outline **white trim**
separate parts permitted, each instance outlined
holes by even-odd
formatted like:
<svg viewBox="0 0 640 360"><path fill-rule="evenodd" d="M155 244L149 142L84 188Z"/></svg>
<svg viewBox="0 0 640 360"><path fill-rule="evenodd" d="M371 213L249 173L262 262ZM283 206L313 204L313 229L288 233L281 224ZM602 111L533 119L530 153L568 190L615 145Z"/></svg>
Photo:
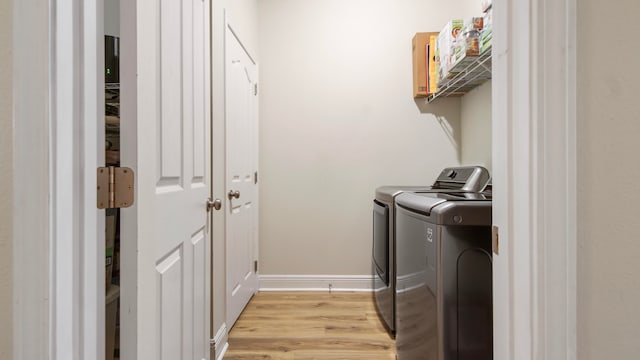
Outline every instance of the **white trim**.
<svg viewBox="0 0 640 360"><path fill-rule="evenodd" d="M138 220L138 199L139 183L137 146L138 132L138 101L139 95L137 78L138 68L138 33L137 22L139 1L120 1L120 8L120 82L120 112L121 120L120 129L121 165L132 168L136 174L134 188L136 189L134 202L132 206L121 210L120 228L121 250L120 272L127 275L121 277L120 288L120 303L121 309L126 309L127 316L120 317L120 359L138 359L138 239L139 235Z"/></svg>
<svg viewBox="0 0 640 360"><path fill-rule="evenodd" d="M493 172L492 177L494 194L493 199L493 224L499 227L499 253L493 255L493 316L494 360L513 360L513 340L514 334L512 326L513 308L511 298L511 263L509 257L510 250L509 229L511 209L508 199L510 191L510 184L508 180L509 167L510 127L509 119L510 103L509 67L510 61L508 54L509 40L509 12L510 2L506 0L494 0L493 13L494 21L492 59L492 155Z"/></svg>
<svg viewBox="0 0 640 360"><path fill-rule="evenodd" d="M16 359L65 359L98 358L96 348L103 337L99 314L100 298L104 305L104 289L95 282L100 276L100 262L94 256L101 254L99 240L101 232L97 232L98 219L95 200L95 171L86 172L86 167L95 167L98 124L96 120L98 94L96 80L99 76L96 63L100 61L90 34L101 24L87 16L98 8L95 1L77 2L70 0L54 0L37 6L30 2L15 2L14 18L16 43L31 45L15 47L14 63L15 127L15 168L14 194L21 204L14 207L15 235L15 327L14 347ZM86 36L87 44L82 43L82 36ZM86 254L95 254L89 260Z"/></svg>
<svg viewBox="0 0 640 360"><path fill-rule="evenodd" d="M331 291L348 292L346 291L363 292L372 291L373 279L373 275L259 275L259 284L260 291L329 291L331 285Z"/></svg>
<svg viewBox="0 0 640 360"><path fill-rule="evenodd" d="M216 334L213 340L214 348L214 358L217 360L222 360L229 346L228 343L228 331L225 323L223 323L216 333Z"/></svg>
<svg viewBox="0 0 640 360"><path fill-rule="evenodd" d="M537 42L537 65L533 85L535 90L533 126L538 128L532 132L534 144L534 167L537 171L537 183L533 189L536 213L534 217L533 227L537 248L533 248L534 260L534 277L537 281L536 307L533 320L538 333L534 335L535 342L534 358L557 359L576 359L576 353L576 243L577 234L576 223L576 105L575 101L576 85L576 13L575 0L546 0L538 4L539 15L533 28Z"/></svg>
<svg viewBox="0 0 640 360"><path fill-rule="evenodd" d="M51 197L51 321L51 344L50 353L52 359L102 359L104 355L104 308L105 298L104 279L104 212L96 210L96 167L103 162L104 153L98 149L103 142L104 128L102 81L102 4L102 0L89 0L81 2L72 0L56 0L52 2L51 71L51 141L50 145L51 177L50 191Z"/></svg>
<svg viewBox="0 0 640 360"><path fill-rule="evenodd" d="M79 185L75 175L79 173L79 154L74 150L79 137L75 134L80 103L76 101L79 89L77 89L79 60L75 51L78 44L78 18L75 12L73 1L67 0L53 1L52 70L52 80L51 145L51 226L52 306L51 323L52 329L51 358L55 360L80 358L80 299L79 284L80 260L77 221L78 197L74 190Z"/></svg>
<svg viewBox="0 0 640 360"><path fill-rule="evenodd" d="M79 128L82 132L77 134L80 153L80 161L79 188L77 192L80 196L79 209L80 214L77 220L81 227L81 231L78 235L80 244L81 290L81 359L93 358L99 360L105 352L105 304L106 290L103 285L105 281L105 211L96 209L97 197L95 189L97 181L96 176L96 168L104 165L105 154L103 145L105 136L104 115L104 0L83 0L79 16L83 19L80 23L82 37L78 46L80 61L82 65L79 71L81 93L77 95L80 102Z"/></svg>
<svg viewBox="0 0 640 360"><path fill-rule="evenodd" d="M495 0L494 4L493 87L493 162L494 208L493 221L500 229L500 252L494 258L494 358L498 360L561 359L575 359L576 303L576 192L575 63L575 37L576 21L575 0L544 0L540 2L525 0L514 2Z"/></svg>

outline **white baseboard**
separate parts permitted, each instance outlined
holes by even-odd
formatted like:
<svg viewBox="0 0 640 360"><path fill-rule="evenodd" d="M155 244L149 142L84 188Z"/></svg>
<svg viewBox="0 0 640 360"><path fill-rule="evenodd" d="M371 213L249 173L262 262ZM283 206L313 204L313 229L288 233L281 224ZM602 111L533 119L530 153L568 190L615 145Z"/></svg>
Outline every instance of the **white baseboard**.
<svg viewBox="0 0 640 360"><path fill-rule="evenodd" d="M226 327L226 323L223 323L216 333L216 334L213 340L214 344L214 358L217 360L222 360L228 348L228 331Z"/></svg>
<svg viewBox="0 0 640 360"><path fill-rule="evenodd" d="M260 291L339 291L345 292L350 291L365 292L372 291L373 285L373 275L259 275L259 287Z"/></svg>

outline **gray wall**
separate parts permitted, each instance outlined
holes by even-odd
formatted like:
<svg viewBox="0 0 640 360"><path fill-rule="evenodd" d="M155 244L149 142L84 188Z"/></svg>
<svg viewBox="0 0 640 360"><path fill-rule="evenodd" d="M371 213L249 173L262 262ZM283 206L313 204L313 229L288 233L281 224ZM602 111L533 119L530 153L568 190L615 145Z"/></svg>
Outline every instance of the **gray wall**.
<svg viewBox="0 0 640 360"><path fill-rule="evenodd" d="M255 59L259 59L257 44L257 0L221 0L212 2L213 46L212 53L213 68L212 73L213 79L212 102L213 118L213 179L213 196L225 200L225 152L224 63L224 9L227 9L233 24L245 45ZM213 256L212 261L213 299L213 317L212 326L214 335L226 321L226 295L225 230L225 211L215 211L213 218Z"/></svg>
<svg viewBox="0 0 640 360"><path fill-rule="evenodd" d="M13 62L12 58L13 18L13 0L0 2L0 65L0 120L0 266L0 325L0 360L7 360L12 359L13 323L12 315L13 291L13 275L12 268L13 250L12 246L13 238L12 224L13 216L12 206L13 170L13 115L12 78Z"/></svg>
<svg viewBox="0 0 640 360"><path fill-rule="evenodd" d="M117 36L118 38L120 35L120 0L104 0L104 27L105 35Z"/></svg>
<svg viewBox="0 0 640 360"><path fill-rule="evenodd" d="M449 19L480 14L480 2L476 0L455 1L427 0L372 1L368 0L260 0L259 5L260 91L260 270L262 275L368 275L371 267L371 204L376 186L399 184L430 184L442 167L459 164L460 158L460 101L447 99L430 105L412 99L411 39L416 32L440 30Z"/></svg>
<svg viewBox="0 0 640 360"><path fill-rule="evenodd" d="M637 359L640 353L640 342L637 338L640 325L640 223L638 219L640 199L640 126L638 93L640 49L632 35L640 32L637 16L640 12L640 3L635 0L623 0L608 4L595 0L577 1L578 17L578 90L577 95L578 189L578 246L577 250L578 272L577 314L578 318L578 359L583 360L618 359Z"/></svg>
<svg viewBox="0 0 640 360"><path fill-rule="evenodd" d="M461 98L461 164L466 165L481 165L492 171L492 159L491 149L492 145L491 128L492 124L491 99L491 81L488 81L473 90Z"/></svg>

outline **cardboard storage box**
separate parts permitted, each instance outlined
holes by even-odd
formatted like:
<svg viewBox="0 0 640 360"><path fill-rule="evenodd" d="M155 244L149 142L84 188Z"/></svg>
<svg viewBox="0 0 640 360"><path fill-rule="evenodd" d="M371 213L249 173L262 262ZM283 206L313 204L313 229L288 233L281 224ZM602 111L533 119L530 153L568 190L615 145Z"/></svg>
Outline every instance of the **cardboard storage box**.
<svg viewBox="0 0 640 360"><path fill-rule="evenodd" d="M438 32L421 32L415 34L412 41L413 63L413 94L414 98L419 97L425 97L429 94L427 81L428 75L428 70L427 47L430 41L430 36L437 36Z"/></svg>
<svg viewBox="0 0 640 360"><path fill-rule="evenodd" d="M493 10L491 8L485 12L483 20L483 29L481 33L480 40L480 54L484 53L486 50L491 48L492 42L492 14Z"/></svg>
<svg viewBox="0 0 640 360"><path fill-rule="evenodd" d="M483 31L480 38L480 54L482 54L486 51L492 48L492 29L489 29L491 28L483 30Z"/></svg>
<svg viewBox="0 0 640 360"><path fill-rule="evenodd" d="M492 14L493 10L491 9L490 9L486 11L483 16L483 30L486 29L492 29L492 25L493 23L492 18Z"/></svg>
<svg viewBox="0 0 640 360"><path fill-rule="evenodd" d="M437 34L430 35L430 40L428 49L427 53L428 57L427 61L428 67L427 87L429 88L428 93L433 94L438 91L437 83L436 66L436 50Z"/></svg>

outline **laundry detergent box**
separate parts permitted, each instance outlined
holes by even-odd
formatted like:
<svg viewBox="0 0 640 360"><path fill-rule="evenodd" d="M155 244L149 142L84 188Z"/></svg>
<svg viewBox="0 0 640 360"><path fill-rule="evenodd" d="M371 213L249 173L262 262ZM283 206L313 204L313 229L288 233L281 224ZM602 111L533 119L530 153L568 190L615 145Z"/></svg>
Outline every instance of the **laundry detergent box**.
<svg viewBox="0 0 640 360"><path fill-rule="evenodd" d="M455 19L449 21L438 35L437 43L436 44L438 57L436 61L438 84L447 77L451 65L457 38L464 26L464 20L460 19Z"/></svg>
<svg viewBox="0 0 640 360"><path fill-rule="evenodd" d="M492 30L491 28L487 28L482 31L482 33L480 39L480 54L482 54L486 51L491 49L492 45Z"/></svg>
<svg viewBox="0 0 640 360"><path fill-rule="evenodd" d="M483 17L473 17L466 20L463 29L458 35L455 44L454 59L453 61L455 65L463 58L471 56L479 56L479 47L480 34L483 28Z"/></svg>
<svg viewBox="0 0 640 360"><path fill-rule="evenodd" d="M483 16L483 29L491 29L493 24L493 19L492 14L493 16L493 11L494 10L490 9L486 11Z"/></svg>
<svg viewBox="0 0 640 360"><path fill-rule="evenodd" d="M485 12L483 22L483 27L480 38L480 53L482 54L486 51L491 48L492 44L492 27L493 23L492 18L493 9L491 8Z"/></svg>

